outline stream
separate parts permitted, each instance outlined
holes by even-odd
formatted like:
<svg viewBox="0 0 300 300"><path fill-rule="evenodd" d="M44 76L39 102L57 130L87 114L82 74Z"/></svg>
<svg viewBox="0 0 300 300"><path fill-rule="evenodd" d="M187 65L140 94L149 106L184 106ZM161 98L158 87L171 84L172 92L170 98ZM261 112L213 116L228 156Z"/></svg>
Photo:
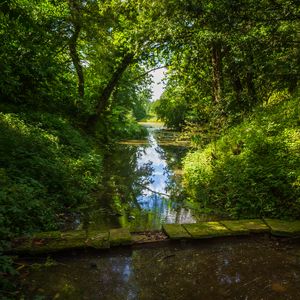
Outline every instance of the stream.
<svg viewBox="0 0 300 300"><path fill-rule="evenodd" d="M94 300L179 300L260 299L272 299L276 300L285 299L300 300L300 244L290 244L285 241L272 240L268 237L244 237L231 239L180 243L164 243L151 246L119 248L102 251L73 252L51 258L35 258L31 263L29 258L23 264L29 264L28 269L21 274L22 280L21 284L26 299L50 299L75 300L79 299Z"/></svg>
<svg viewBox="0 0 300 300"><path fill-rule="evenodd" d="M23 299L32 299L41 300L45 299L128 300L171 300L266 299L300 299L300 240L278 239L264 235L250 236L225 238L196 241L170 241L98 251L72 251L45 257L24 257L19 259L19 264L24 267L20 273L20 292L24 295ZM81 208L82 215L69 225L72 229L89 229L106 230L110 228L126 227L133 231L160 230L163 223L192 223L202 220L209 220L214 217L201 215L186 202L181 185L181 160L187 152L187 147L175 141L176 133L164 130L153 123L148 127L149 135L146 140L124 141L106 154L104 162L104 186L96 195L96 201Z"/></svg>
<svg viewBox="0 0 300 300"><path fill-rule="evenodd" d="M146 124L149 134L146 140L136 140L124 141L116 145L112 151L106 153L104 160L104 170L103 187L96 195L97 201L83 209L83 217L77 220L77 228L87 228L101 230L112 228L126 227L133 231L160 230L163 223L195 223L200 216L194 211L187 207L181 185L181 160L187 152L187 147L176 141L177 133L163 129L160 123Z"/></svg>

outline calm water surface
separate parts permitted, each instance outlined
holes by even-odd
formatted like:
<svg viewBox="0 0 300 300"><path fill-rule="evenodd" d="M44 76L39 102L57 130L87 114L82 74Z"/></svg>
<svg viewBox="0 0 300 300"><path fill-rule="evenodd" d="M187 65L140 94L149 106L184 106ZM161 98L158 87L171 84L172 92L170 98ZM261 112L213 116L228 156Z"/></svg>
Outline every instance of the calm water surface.
<svg viewBox="0 0 300 300"><path fill-rule="evenodd" d="M96 194L97 202L90 205L83 209L84 215L78 222L81 227L97 229L105 229L115 227L125 227L129 228L133 231L150 230L160 229L163 223L192 223L197 221L197 213L187 208L183 200L184 198L181 187L181 160L187 151L187 148L175 142L176 137L176 133L164 130L160 127L148 127L149 137L145 140L126 141L115 146L110 152L106 154L104 161L104 187Z"/></svg>
<svg viewBox="0 0 300 300"><path fill-rule="evenodd" d="M22 282L27 299L48 299L131 300L175 300L184 299L188 300L249 299L300 299L300 244L290 245L266 238L260 237L240 239L231 239L224 241L218 240L202 241L198 243L185 243L166 244L152 248L134 248L126 250L112 250L108 252L78 253L69 254L65 257L56 257L56 265L38 269L32 266Z"/></svg>

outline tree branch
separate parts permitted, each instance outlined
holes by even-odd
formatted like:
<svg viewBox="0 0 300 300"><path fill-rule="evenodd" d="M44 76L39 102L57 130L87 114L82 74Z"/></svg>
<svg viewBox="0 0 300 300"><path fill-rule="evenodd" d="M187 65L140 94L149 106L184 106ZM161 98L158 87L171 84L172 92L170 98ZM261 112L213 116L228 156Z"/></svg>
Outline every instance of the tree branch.
<svg viewBox="0 0 300 300"><path fill-rule="evenodd" d="M132 79L132 81L134 81L143 77L152 72L156 70L162 69L171 66L169 65L165 65L163 66L154 68L150 70L149 70L142 74Z"/></svg>

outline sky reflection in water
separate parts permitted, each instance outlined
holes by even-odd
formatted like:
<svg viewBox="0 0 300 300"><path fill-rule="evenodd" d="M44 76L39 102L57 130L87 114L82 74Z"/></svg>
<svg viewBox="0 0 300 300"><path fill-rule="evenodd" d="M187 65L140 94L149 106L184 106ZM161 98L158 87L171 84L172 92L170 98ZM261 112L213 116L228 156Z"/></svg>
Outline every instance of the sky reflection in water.
<svg viewBox="0 0 300 300"><path fill-rule="evenodd" d="M158 135L164 132L156 128L149 128L148 144L143 141L142 145L136 142L119 145L112 151L108 154L104 161L105 165L103 190L100 194L97 204L86 210L85 226L95 229L103 229L123 227L127 227L134 231L153 230L160 230L163 223L193 223L197 221L190 210L183 207L184 205L177 195L181 195L176 191L181 190L179 177L174 178L173 167L178 168L181 159L187 150L181 146L160 146L160 140L167 141L160 138L158 143Z"/></svg>
<svg viewBox="0 0 300 300"><path fill-rule="evenodd" d="M152 170L149 180L150 181L142 192L142 194L137 197L137 200L143 210L153 212L151 213L159 214L162 223L192 223L196 222L190 210L181 207L175 204L169 196L168 189L168 185L171 179L172 171L169 167L164 157L164 150L159 145L155 137L153 130L149 129L149 135L148 140L150 145L145 148L140 146L137 151L143 153L138 157L137 164L138 169L142 168L146 165L150 165Z"/></svg>

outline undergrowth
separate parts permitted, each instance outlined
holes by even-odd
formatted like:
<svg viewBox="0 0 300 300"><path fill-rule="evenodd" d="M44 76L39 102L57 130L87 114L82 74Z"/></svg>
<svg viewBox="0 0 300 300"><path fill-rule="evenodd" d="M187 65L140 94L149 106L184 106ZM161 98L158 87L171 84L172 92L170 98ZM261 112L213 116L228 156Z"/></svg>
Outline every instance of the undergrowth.
<svg viewBox="0 0 300 300"><path fill-rule="evenodd" d="M93 193L101 184L102 152L94 141L73 127L66 119L52 114L36 112L32 113L0 113L0 233L1 237L0 252L9 246L9 240L16 236L30 233L36 231L57 229L59 225L59 216L66 211L70 211L81 203L92 200ZM1 281L0 290L7 290L8 281L4 279L6 274L15 274L11 259L6 256L0 256L0 273L4 276Z"/></svg>
<svg viewBox="0 0 300 300"><path fill-rule="evenodd" d="M300 142L299 95L291 99L287 96L278 95L271 98L268 104L257 107L251 116L239 125L230 129L218 139L199 150L188 154L184 161L184 183L189 196L194 202L198 202L203 210L221 213L235 218L268 217L291 218L300 218Z"/></svg>

